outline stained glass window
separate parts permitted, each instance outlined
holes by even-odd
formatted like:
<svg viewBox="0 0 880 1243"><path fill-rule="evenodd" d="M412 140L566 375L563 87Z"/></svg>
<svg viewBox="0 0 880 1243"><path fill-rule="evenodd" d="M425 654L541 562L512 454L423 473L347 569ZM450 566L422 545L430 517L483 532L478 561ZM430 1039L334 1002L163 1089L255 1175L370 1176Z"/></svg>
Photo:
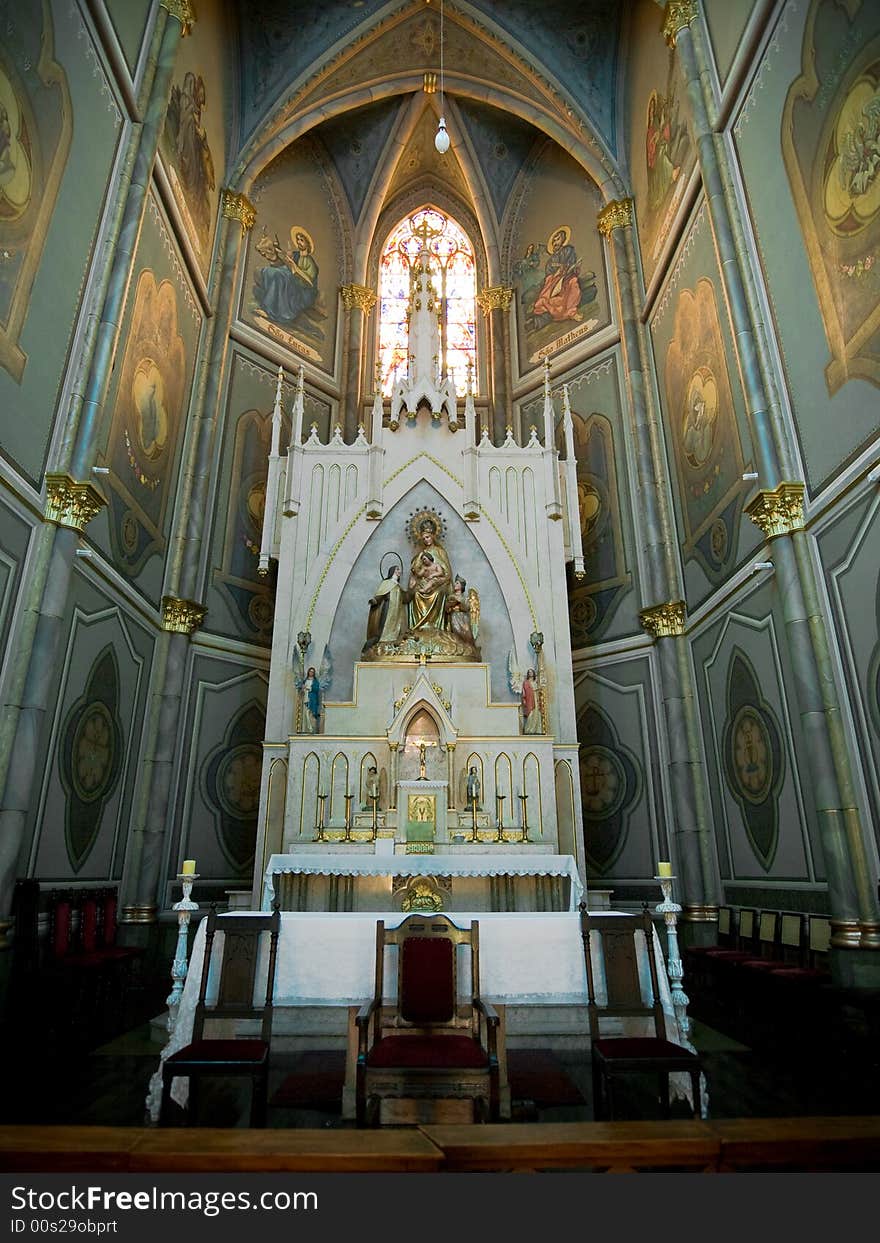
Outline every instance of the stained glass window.
<svg viewBox="0 0 880 1243"><path fill-rule="evenodd" d="M410 265L418 257L426 225L436 287L442 298L441 345L444 373L453 375L457 394L463 395L466 390L468 360L473 367L474 392L477 386L475 305L476 281L474 252L470 240L454 220L434 208L423 208L406 218L391 232L379 261L379 357L383 395L390 395L396 373L402 378L407 371L408 337L407 313L410 285Z"/></svg>

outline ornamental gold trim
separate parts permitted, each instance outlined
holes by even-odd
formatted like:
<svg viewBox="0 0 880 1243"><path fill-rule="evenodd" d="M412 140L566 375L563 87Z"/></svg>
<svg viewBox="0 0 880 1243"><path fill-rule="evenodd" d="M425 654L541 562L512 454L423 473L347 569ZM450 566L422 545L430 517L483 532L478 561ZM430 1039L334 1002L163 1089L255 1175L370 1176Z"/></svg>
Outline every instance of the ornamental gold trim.
<svg viewBox="0 0 880 1243"><path fill-rule="evenodd" d="M510 307L514 291L512 286L501 285L489 287L477 293L476 300L484 314L488 316L492 311L498 309L506 311Z"/></svg>
<svg viewBox="0 0 880 1243"><path fill-rule="evenodd" d="M226 218L238 221L246 232L254 226L256 218L256 211L253 205L245 195L224 187L221 194L221 207L222 215Z"/></svg>
<svg viewBox="0 0 880 1243"><path fill-rule="evenodd" d="M686 610L686 603L681 600L659 604L639 611L639 621L643 629L654 638L676 637L684 634L685 630Z"/></svg>
<svg viewBox="0 0 880 1243"><path fill-rule="evenodd" d="M377 301L377 294L370 288L358 284L350 283L339 286L345 311L350 311L354 309L359 309L366 315L375 305Z"/></svg>
<svg viewBox="0 0 880 1243"><path fill-rule="evenodd" d="M680 31L688 26L696 18L698 11L696 0L669 0L666 6L662 32L666 42L670 47L674 47Z"/></svg>
<svg viewBox="0 0 880 1243"><path fill-rule="evenodd" d="M880 923L864 921L859 921L860 933L860 948L875 951L880 950Z"/></svg>
<svg viewBox="0 0 880 1243"><path fill-rule="evenodd" d="M856 949L863 948L861 941L861 929L857 920L837 920L832 918L830 922L831 926L830 948L847 949Z"/></svg>
<svg viewBox="0 0 880 1243"><path fill-rule="evenodd" d="M91 482L80 482L63 473L46 473L46 486L45 518L59 526L72 529L82 533L87 523L107 505L107 500Z"/></svg>
<svg viewBox="0 0 880 1243"><path fill-rule="evenodd" d="M683 904L681 917L682 922L701 923L718 922L719 910L718 905L697 904Z"/></svg>
<svg viewBox="0 0 880 1243"><path fill-rule="evenodd" d="M162 601L163 622L162 627L165 631L190 635L202 625L207 612L207 608L195 601L177 598L172 596L163 596Z"/></svg>
<svg viewBox="0 0 880 1243"><path fill-rule="evenodd" d="M614 228L619 228L632 226L634 218L634 209L632 197L618 200L612 200L600 211L597 217L597 227L602 236L609 237Z"/></svg>
<svg viewBox="0 0 880 1243"><path fill-rule="evenodd" d="M767 538L786 534L804 527L804 483L784 481L774 490L767 489L760 491L744 509L749 517Z"/></svg>
<svg viewBox="0 0 880 1243"><path fill-rule="evenodd" d="M178 19L181 24L181 36L184 37L190 33L196 19L194 8L189 0L160 0L160 6L168 11L169 15Z"/></svg>
<svg viewBox="0 0 880 1243"><path fill-rule="evenodd" d="M141 903L122 906L118 922L122 924L153 924L157 922L158 908L156 904L150 903Z"/></svg>

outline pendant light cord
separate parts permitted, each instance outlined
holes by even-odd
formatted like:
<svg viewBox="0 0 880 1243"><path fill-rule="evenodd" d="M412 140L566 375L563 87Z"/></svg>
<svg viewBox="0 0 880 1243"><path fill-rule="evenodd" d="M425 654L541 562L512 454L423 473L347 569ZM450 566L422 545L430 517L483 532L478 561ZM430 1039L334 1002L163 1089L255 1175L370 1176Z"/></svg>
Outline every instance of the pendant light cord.
<svg viewBox="0 0 880 1243"><path fill-rule="evenodd" d="M440 104L441 116L445 116L444 68L444 0L440 0Z"/></svg>

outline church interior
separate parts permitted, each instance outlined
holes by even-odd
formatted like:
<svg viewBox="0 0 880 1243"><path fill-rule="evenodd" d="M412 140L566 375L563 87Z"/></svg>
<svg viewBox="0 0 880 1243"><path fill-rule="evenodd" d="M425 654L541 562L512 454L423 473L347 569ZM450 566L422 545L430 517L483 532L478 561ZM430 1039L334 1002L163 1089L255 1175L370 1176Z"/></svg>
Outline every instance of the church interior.
<svg viewBox="0 0 880 1243"><path fill-rule="evenodd" d="M0 1030L22 1073L0 1104L0 1163L14 1169L161 1169L255 1169L254 1135L272 1169L632 1169L635 1122L642 1169L880 1169L880 6L862 0L323 0L0 0ZM212 1008L224 1037L201 1037Z"/></svg>

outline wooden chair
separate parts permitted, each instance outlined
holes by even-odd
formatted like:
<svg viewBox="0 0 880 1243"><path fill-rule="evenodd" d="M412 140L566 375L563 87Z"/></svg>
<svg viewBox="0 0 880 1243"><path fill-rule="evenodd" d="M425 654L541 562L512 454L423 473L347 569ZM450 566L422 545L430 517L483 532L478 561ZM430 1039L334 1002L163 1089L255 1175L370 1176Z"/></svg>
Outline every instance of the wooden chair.
<svg viewBox="0 0 880 1243"><path fill-rule="evenodd" d="M605 916L590 915L581 905L581 926L586 966L591 1047L594 1114L596 1121L613 1118L613 1085L616 1078L641 1074L657 1074L665 1117L670 1117L669 1074L677 1072L689 1074L692 1086L694 1117L701 1116L701 1063L698 1055L666 1038L665 1018L661 1003L653 940L653 924L646 908L640 916L613 915ZM622 1019L645 1018L653 1020L654 1035L604 1037L601 1033L601 1021L608 1018ZM597 1003L592 952L597 933L601 938L601 960L604 965L606 1000L604 1006ZM638 932L644 934L644 947L650 974L652 1000L650 1004L643 1002L638 961Z"/></svg>
<svg viewBox="0 0 880 1243"><path fill-rule="evenodd" d="M205 947L200 986L191 1042L163 1062L163 1088L158 1125L166 1125L173 1078L178 1076L188 1077L190 1084L189 1118L196 1116L198 1079L202 1076L249 1077L252 1082L250 1126L263 1128L266 1124L268 1069L280 919L280 909L276 901L272 915L218 915L212 906L207 916ZM204 1026L207 1019L245 1020L261 1019L260 1038L203 1038ZM223 955L216 1001L209 1008L206 998L216 931L224 933ZM264 999L258 1006L254 1004L261 935L267 931L270 935Z"/></svg>
<svg viewBox="0 0 880 1243"><path fill-rule="evenodd" d="M381 920L377 922L375 983L374 996L357 1013L358 1052L356 1074L356 1113L358 1126L380 1123L382 1100L472 1100L475 1119L496 1121L499 1116L499 1016L493 1007L479 997L479 924L475 920L467 930L456 927L445 915L410 915L395 930L387 929ZM392 1004L383 1003L385 948L397 945L397 996ZM457 948L463 944L470 950L471 988L467 1003L460 1006L457 982Z"/></svg>

